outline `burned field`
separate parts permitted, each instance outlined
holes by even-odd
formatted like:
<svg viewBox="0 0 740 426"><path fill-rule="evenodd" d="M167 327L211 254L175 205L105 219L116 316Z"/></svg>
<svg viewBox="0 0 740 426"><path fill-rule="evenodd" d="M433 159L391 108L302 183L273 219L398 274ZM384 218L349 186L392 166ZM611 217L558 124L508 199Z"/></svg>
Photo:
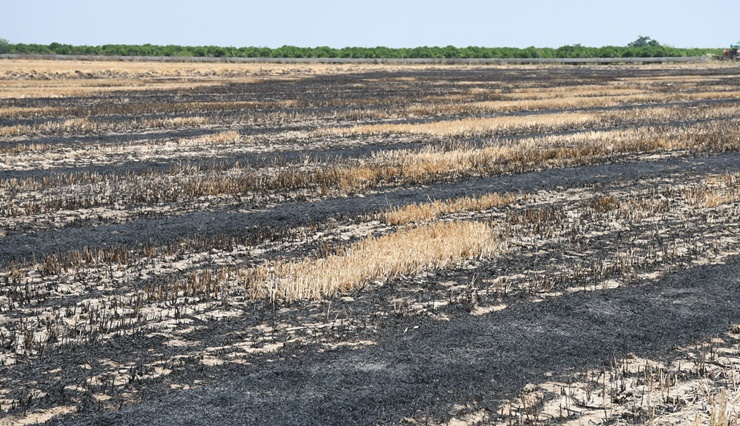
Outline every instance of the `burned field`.
<svg viewBox="0 0 740 426"><path fill-rule="evenodd" d="M431 424L687 423L738 424L740 401L740 71L735 65L556 67L93 63L0 61L0 424L166 424L170 423Z"/></svg>

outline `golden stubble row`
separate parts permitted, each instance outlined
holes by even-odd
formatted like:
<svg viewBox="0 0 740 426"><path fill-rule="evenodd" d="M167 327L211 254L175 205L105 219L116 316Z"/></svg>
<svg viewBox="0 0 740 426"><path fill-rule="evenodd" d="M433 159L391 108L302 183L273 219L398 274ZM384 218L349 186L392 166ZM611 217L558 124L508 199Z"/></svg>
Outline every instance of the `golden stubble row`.
<svg viewBox="0 0 740 426"><path fill-rule="evenodd" d="M738 112L734 106L718 106L672 107L656 106L658 107L638 108L601 112L568 112L486 117L470 117L458 119L441 120L418 123L385 123L358 125L347 127L333 127L314 131L313 136L331 135L338 136L378 135L395 134L426 135L436 137L448 137L452 136L467 137L492 136L499 134L530 132L544 133L561 131L570 129L579 130L596 126L648 124L654 122L687 121L736 117Z"/></svg>
<svg viewBox="0 0 740 426"><path fill-rule="evenodd" d="M488 224L471 221L439 222L426 225L401 229L393 233L377 237L370 237L353 244L343 252L318 259L306 259L294 261L278 261L243 272L242 277L252 297L291 301L305 299L317 299L355 290L372 281L384 281L398 276L445 268L465 260L487 257L500 251L492 230Z"/></svg>
<svg viewBox="0 0 740 426"><path fill-rule="evenodd" d="M443 215L461 212L472 211L481 211L514 203L520 199L516 194L506 193L504 194L492 193L483 195L479 197L468 197L468 196L442 201L436 200L425 203L415 203L400 207L394 207L381 215L382 219L386 222L392 225L398 225L411 222L424 221L429 221Z"/></svg>
<svg viewBox="0 0 740 426"><path fill-rule="evenodd" d="M702 206L705 208L714 208L718 206L735 202L740 199L740 173L727 173L709 176L705 178L702 185L683 190L684 197L689 203Z"/></svg>
<svg viewBox="0 0 740 426"><path fill-rule="evenodd" d="M52 117L67 119L76 118L116 116L123 115L134 117L142 117L148 114L156 114L183 115L202 114L211 112L216 113L228 111L255 111L276 110L284 108L297 108L310 106L308 101L290 100L258 101L242 101L180 102L158 102L136 103L123 100L113 104L95 104L87 106L54 106L10 107L0 108L0 117L14 119Z"/></svg>
<svg viewBox="0 0 740 426"><path fill-rule="evenodd" d="M53 121L47 122L37 125L17 125L0 127L0 136L20 136L32 134L77 133L75 134L97 133L121 131L129 127L148 129L167 129L187 127L200 127L208 125L212 121L203 116L192 116L190 117L177 117L157 119L135 119L131 120L125 125L118 123L92 120L88 118L72 118L60 121Z"/></svg>
<svg viewBox="0 0 740 426"><path fill-rule="evenodd" d="M527 138L505 142L498 146L452 149L430 147L422 150L402 150L381 152L359 162L315 164L312 169L290 168L264 171L257 169L233 167L228 170L202 171L197 168L178 169L166 174L138 175L65 175L48 178L11 179L0 183L0 192L17 194L12 199L0 204L0 208L9 216L43 213L65 208L88 208L115 203L134 205L141 203L163 203L196 199L206 196L228 196L306 190L322 195L359 192L378 187L428 183L456 178L521 172L554 167L570 167L595 163L617 156L664 151L689 150L696 152L723 152L740 150L740 132L737 119L724 122L699 124L689 127L652 127ZM65 190L66 184L74 187Z"/></svg>
<svg viewBox="0 0 740 426"><path fill-rule="evenodd" d="M652 93L646 92L634 94L610 94L589 96L566 94L550 94L546 96L529 98L524 96L516 100L504 100L482 101L462 103L438 103L430 102L411 105L405 108L406 113L412 116L436 116L470 114L505 113L524 111L556 110L561 109L565 110L613 107L632 104L651 104L675 101L715 100L740 98L737 91L727 91L698 92L686 93Z"/></svg>

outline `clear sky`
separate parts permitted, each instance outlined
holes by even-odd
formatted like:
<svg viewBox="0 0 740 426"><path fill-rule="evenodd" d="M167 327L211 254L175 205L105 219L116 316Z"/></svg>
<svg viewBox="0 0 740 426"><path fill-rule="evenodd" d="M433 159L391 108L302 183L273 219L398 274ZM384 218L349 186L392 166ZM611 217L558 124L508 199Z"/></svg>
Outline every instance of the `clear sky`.
<svg viewBox="0 0 740 426"><path fill-rule="evenodd" d="M740 0L667 1L639 0L602 1L594 0L516 0L494 1L472 0L436 1L406 0L251 0L190 0L168 1L145 0L3 0L0 37L14 43L61 43L79 45L125 44L157 44L279 47L283 45L344 47L351 46L415 47L419 46L554 47L579 43L587 46L624 45L643 35L673 47L723 47L740 40Z"/></svg>

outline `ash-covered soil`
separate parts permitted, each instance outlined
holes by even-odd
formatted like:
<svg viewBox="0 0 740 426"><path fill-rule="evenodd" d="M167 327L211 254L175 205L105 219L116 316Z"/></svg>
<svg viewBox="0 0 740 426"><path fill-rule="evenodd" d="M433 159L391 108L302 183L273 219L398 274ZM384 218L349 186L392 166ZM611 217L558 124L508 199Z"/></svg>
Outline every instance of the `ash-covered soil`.
<svg viewBox="0 0 740 426"><path fill-rule="evenodd" d="M650 284L638 284L608 291L585 292L554 298L535 304L521 300L514 301L504 310L480 316L450 312L446 321L420 317L391 321L377 335L373 346L360 349L345 348L317 353L308 348L286 348L277 359L258 362L239 370L213 368L211 384L147 400L111 413L94 413L76 416L55 424L234 424L268 423L279 424L396 424L416 417L443 422L467 410L484 411L489 419L495 419L502 403L516 398L525 386L535 387L552 380L568 381L573 371L602 367L628 355L664 360L678 356L674 348L724 334L731 325L740 321L740 262L735 258L722 265L698 267L674 273ZM542 419L548 423L559 419Z"/></svg>
<svg viewBox="0 0 740 426"><path fill-rule="evenodd" d="M740 154L739 69L726 65L569 67L368 66L354 67L229 65L214 72L153 64L76 65L80 72L47 72L33 62L1 63L0 116L0 424L581 424L680 424L740 412ZM292 280L285 266L347 256L360 244L440 222L484 223L493 243L485 253L468 252L405 272L381 271L348 289L297 297L274 290ZM490 206L474 202L494 193L507 200ZM411 246L396 257L414 259L424 248Z"/></svg>

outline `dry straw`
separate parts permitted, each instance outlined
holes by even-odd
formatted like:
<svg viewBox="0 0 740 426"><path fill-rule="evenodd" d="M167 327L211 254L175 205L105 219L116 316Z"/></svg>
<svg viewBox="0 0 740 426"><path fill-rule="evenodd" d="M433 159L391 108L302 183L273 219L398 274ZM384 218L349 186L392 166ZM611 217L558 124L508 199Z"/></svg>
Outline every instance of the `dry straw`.
<svg viewBox="0 0 740 426"><path fill-rule="evenodd" d="M709 209L740 200L740 174L736 173L724 173L726 174L708 176L703 180L703 184L698 187L687 189L683 191L684 198L690 203L694 205L699 205Z"/></svg>
<svg viewBox="0 0 740 426"><path fill-rule="evenodd" d="M353 135L399 133L437 136L437 137L457 135L474 136L491 134L497 131L506 130L512 131L516 130L541 131L555 129L570 125L584 125L595 122L598 118L595 114L579 113L558 113L556 114L542 114L535 116L527 116L479 118L478 117L455 120L448 120L417 124L375 124L363 125L346 128L331 128L315 132L318 136L325 135Z"/></svg>
<svg viewBox="0 0 740 426"><path fill-rule="evenodd" d="M308 259L292 262L278 261L266 266L259 266L242 274L248 289L255 298L267 297L271 300L285 300L316 299L356 289L372 281L382 281L403 275L447 267L464 260L489 256L497 250L492 230L488 225L479 222L460 221L456 222L439 222L424 226L403 229L388 235L367 238L349 247L345 252L314 260Z"/></svg>
<svg viewBox="0 0 740 426"><path fill-rule="evenodd" d="M448 137L455 136L470 137L491 136L511 133L532 132L542 133L566 130L576 130L596 126L629 125L670 122L680 120L704 120L708 118L734 118L738 110L733 107L723 107L701 108L681 106L677 107L656 106L648 108L634 108L601 112L566 112L490 117L474 117L418 123L389 123L360 125L349 127L331 127L313 132L313 136L345 136L399 134L424 135L436 137Z"/></svg>
<svg viewBox="0 0 740 426"><path fill-rule="evenodd" d="M428 203L416 203L402 207L395 207L382 214L383 220L392 225L404 224L409 222L430 220L438 217L442 215L466 211L480 211L516 202L518 198L516 195L508 193L501 195L494 193L492 194L486 194L480 197L464 197L443 201L436 200Z"/></svg>

